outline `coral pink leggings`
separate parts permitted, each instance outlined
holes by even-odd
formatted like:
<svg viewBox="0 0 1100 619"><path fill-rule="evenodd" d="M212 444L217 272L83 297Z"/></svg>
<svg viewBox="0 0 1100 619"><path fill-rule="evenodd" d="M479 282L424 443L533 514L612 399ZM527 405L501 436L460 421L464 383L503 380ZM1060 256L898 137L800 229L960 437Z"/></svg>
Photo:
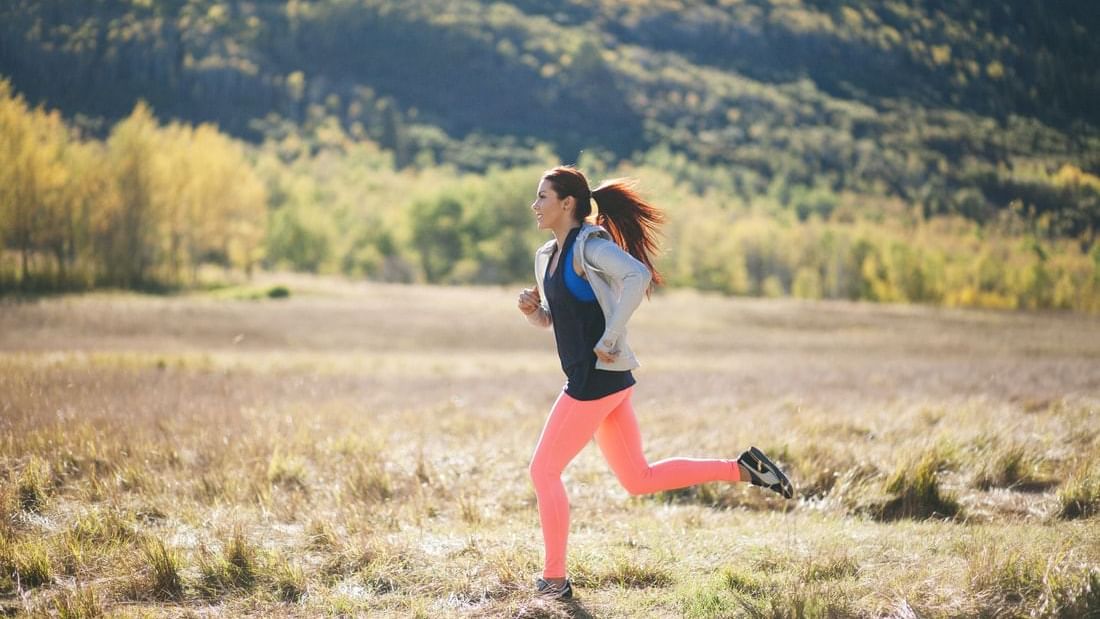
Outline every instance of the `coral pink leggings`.
<svg viewBox="0 0 1100 619"><path fill-rule="evenodd" d="M643 454L640 434L630 398L633 391L631 387L597 400L579 401L563 392L558 397L542 431L530 465L530 474L535 488L545 548L544 578L560 578L566 575L565 559L569 526L569 503L561 477L562 471L594 435L599 447L624 488L632 495L646 494L713 481L740 481L736 460L675 458L665 459L650 465Z"/></svg>

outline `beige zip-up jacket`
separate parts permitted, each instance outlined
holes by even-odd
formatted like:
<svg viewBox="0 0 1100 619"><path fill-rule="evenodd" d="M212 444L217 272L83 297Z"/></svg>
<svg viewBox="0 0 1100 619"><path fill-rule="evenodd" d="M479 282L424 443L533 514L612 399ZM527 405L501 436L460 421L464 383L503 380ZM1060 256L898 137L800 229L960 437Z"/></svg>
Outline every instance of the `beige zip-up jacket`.
<svg viewBox="0 0 1100 619"><path fill-rule="evenodd" d="M627 322L644 297L652 277L647 267L616 244L604 227L584 222L574 242L574 262L591 286L605 317L605 332L596 346L602 350L617 353L615 361L609 364L597 358L596 367L603 370L624 371L634 369L640 365L627 343ZM528 322L537 326L552 327L553 320L545 294L543 278L556 246L556 240L552 239L538 249L535 254L535 276L541 303L540 308L527 315Z"/></svg>

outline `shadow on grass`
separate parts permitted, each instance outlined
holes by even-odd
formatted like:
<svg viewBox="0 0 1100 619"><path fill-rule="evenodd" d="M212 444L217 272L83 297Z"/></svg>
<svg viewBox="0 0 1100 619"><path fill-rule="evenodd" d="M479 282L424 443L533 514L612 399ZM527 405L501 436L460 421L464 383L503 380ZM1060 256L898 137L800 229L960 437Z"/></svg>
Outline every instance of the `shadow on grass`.
<svg viewBox="0 0 1100 619"><path fill-rule="evenodd" d="M585 608L581 601L575 599L565 600L546 600L536 598L520 607L512 619L595 619L593 615Z"/></svg>

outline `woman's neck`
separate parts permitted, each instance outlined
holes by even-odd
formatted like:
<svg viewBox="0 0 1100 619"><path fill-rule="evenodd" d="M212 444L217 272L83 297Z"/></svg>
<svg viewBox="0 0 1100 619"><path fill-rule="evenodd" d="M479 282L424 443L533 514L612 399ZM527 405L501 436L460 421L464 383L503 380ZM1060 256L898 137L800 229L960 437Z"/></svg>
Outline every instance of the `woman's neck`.
<svg viewBox="0 0 1100 619"><path fill-rule="evenodd" d="M578 222L572 221L565 223L561 226L553 229L555 236L558 249L562 248L569 233L575 228L579 228L582 224Z"/></svg>

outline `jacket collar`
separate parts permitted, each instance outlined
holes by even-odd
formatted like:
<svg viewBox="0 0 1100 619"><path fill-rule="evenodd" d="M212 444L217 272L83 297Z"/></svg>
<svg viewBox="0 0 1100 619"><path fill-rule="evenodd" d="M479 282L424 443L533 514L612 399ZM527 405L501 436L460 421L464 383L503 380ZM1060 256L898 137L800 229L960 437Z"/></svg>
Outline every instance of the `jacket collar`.
<svg viewBox="0 0 1100 619"><path fill-rule="evenodd" d="M576 242L581 242L590 236L595 235L604 238L610 239L610 235L604 227L586 221L582 223L581 228L578 232ZM556 244L556 239L551 239L538 249L538 254L548 254L554 251Z"/></svg>
<svg viewBox="0 0 1100 619"><path fill-rule="evenodd" d="M590 236L595 235L603 238L610 239L610 234L604 227L584 221L578 234L578 240L582 237L586 239Z"/></svg>

